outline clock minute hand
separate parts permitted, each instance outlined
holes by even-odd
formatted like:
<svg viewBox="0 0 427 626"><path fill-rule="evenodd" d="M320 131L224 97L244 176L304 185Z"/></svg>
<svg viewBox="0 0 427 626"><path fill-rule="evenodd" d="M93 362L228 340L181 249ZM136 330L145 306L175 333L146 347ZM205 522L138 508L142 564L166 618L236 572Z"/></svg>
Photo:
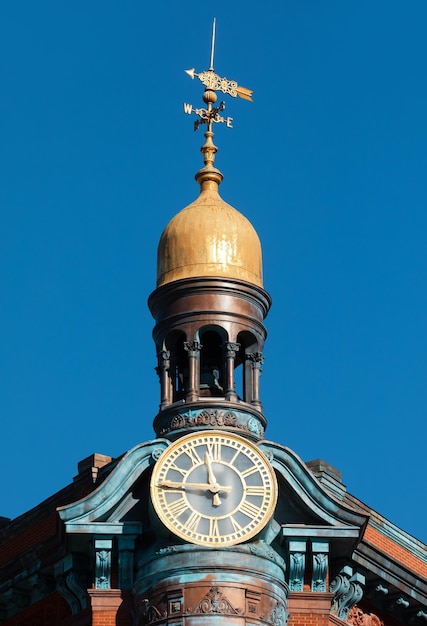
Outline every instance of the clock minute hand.
<svg viewBox="0 0 427 626"><path fill-rule="evenodd" d="M213 471L212 464L212 460L209 453L206 451L204 461L207 466L208 474L208 481L211 487L217 487L217 483L216 478ZM213 502L212 502L214 506L218 506L222 503L218 494L218 490L212 491L212 488L210 489L213 494Z"/></svg>
<svg viewBox="0 0 427 626"><path fill-rule="evenodd" d="M191 489L195 489L208 490L212 493L216 494L221 491L228 493L233 489L229 486L222 486L217 483L206 483L186 482L186 483L171 481L161 481L163 482L158 482L156 486L162 488L180 489L184 490L188 488Z"/></svg>

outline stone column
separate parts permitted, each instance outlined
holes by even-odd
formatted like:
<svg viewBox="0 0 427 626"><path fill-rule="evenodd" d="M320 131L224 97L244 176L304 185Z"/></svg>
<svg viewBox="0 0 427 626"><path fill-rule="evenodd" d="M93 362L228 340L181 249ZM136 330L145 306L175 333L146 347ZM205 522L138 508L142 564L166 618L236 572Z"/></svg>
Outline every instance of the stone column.
<svg viewBox="0 0 427 626"><path fill-rule="evenodd" d="M246 358L251 362L252 368L252 383L251 398L250 403L256 406L256 408L261 409L260 392L260 382L261 366L263 363L265 358L260 351L253 353L247 353Z"/></svg>
<svg viewBox="0 0 427 626"><path fill-rule="evenodd" d="M239 343L228 342L225 344L226 352L226 383L225 396L227 400L237 400L237 395L235 389L235 380L234 376L235 366L235 358L238 351L239 351L240 345Z"/></svg>
<svg viewBox="0 0 427 626"><path fill-rule="evenodd" d="M158 364L157 371L160 379L161 395L161 400L160 407L161 409L173 403L173 394L172 381L170 375L170 352L162 349L158 354Z"/></svg>
<svg viewBox="0 0 427 626"><path fill-rule="evenodd" d="M200 365L200 361L199 357L202 344L196 341L184 342L184 350L188 353L189 369L189 376L188 389L186 389L186 402L194 402L198 400L199 396Z"/></svg>

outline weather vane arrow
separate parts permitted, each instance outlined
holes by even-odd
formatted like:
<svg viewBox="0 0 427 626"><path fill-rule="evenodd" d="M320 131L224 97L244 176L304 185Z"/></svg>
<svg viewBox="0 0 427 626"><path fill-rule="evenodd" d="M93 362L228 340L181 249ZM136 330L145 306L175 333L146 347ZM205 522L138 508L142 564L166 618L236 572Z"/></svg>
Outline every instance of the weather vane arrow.
<svg viewBox="0 0 427 626"><path fill-rule="evenodd" d="M195 113L199 118L193 126L196 131L201 124L206 124L209 132L212 132L212 123L225 122L228 127L232 128L232 117L223 118L219 113L225 109L225 103L221 102L219 106L214 107L213 104L217 101L217 96L215 92L219 91L233 97L238 97L252 102L252 97L253 91L241 86L235 81L220 76L214 72L214 58L215 36L216 21L215 18L213 22L212 35L210 65L209 70L197 73L194 68L185 71L193 80L196 76L205 87L205 91L203 95L203 99L208 108L195 108L190 104L184 102L184 112L188 114Z"/></svg>
<svg viewBox="0 0 427 626"><path fill-rule="evenodd" d="M227 78L218 76L213 70L210 70L199 73L195 73L195 68L185 71L193 80L196 76L207 89L211 89L215 91L220 91L233 97L239 97L249 101L253 101L252 96L253 92L254 91L238 85L236 81L228 80Z"/></svg>

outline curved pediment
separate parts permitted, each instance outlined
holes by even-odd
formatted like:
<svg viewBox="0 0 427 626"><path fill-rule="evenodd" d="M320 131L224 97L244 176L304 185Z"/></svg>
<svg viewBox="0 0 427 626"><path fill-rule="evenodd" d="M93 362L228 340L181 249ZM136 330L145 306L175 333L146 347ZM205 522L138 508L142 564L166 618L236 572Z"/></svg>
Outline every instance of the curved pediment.
<svg viewBox="0 0 427 626"><path fill-rule="evenodd" d="M269 457L281 480L283 496L279 498L283 505L276 513L276 521L283 525L295 526L299 525L341 527L347 527L359 530L358 535L360 536L368 521L368 516L363 511L347 505L334 496L322 486L304 462L290 449L273 442L264 442L259 446Z"/></svg>
<svg viewBox="0 0 427 626"><path fill-rule="evenodd" d="M138 502L133 493L134 487L146 470L153 464L170 442L163 439L158 439L137 445L122 457L109 475L99 487L85 497L75 502L58 508L58 512L66 526L67 532L98 532L97 524L101 533L123 534L127 532L141 532L138 522L125 522L124 519L127 514Z"/></svg>

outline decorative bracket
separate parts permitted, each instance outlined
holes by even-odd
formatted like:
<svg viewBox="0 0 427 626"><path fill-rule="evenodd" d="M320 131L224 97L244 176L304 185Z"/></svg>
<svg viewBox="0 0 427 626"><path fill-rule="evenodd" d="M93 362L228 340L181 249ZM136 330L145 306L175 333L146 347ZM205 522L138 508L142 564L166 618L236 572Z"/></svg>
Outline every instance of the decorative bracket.
<svg viewBox="0 0 427 626"><path fill-rule="evenodd" d="M321 593L326 591L326 583L328 568L328 561L329 543L326 541L319 541L317 542L312 542L312 574L311 591Z"/></svg>
<svg viewBox="0 0 427 626"><path fill-rule="evenodd" d="M84 562L70 554L55 565L56 588L69 605L73 615L75 615L86 608L87 604L87 589L89 585L85 572L87 569Z"/></svg>
<svg viewBox="0 0 427 626"><path fill-rule="evenodd" d="M304 586L305 568L306 546L306 541L289 541L289 585L290 591L303 591Z"/></svg>
<svg viewBox="0 0 427 626"><path fill-rule="evenodd" d="M95 589L107 589L111 588L111 563L112 539L95 539Z"/></svg>
<svg viewBox="0 0 427 626"><path fill-rule="evenodd" d="M353 574L353 569L349 566L345 566L330 584L330 592L334 593L334 597L331 609L331 613L335 614L337 617L346 621L351 608L361 600L363 596L363 591L362 587L365 583L365 578L362 574L358 573Z"/></svg>

